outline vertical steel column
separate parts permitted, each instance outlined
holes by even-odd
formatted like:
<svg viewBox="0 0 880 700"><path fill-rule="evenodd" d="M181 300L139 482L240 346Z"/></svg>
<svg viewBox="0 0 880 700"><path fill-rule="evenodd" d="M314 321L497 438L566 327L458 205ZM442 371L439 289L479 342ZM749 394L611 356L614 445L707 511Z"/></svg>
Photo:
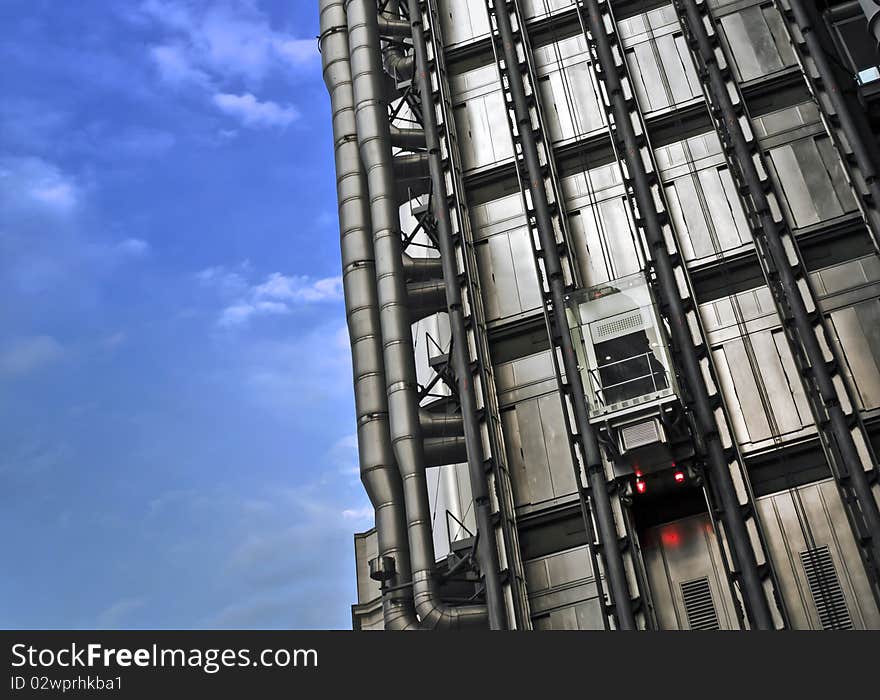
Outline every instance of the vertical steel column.
<svg viewBox="0 0 880 700"><path fill-rule="evenodd" d="M608 0L577 0L578 12L593 55L594 68L605 89L603 99L618 152L623 155L623 178L635 201L634 218L649 248L661 310L668 320L673 349L686 389L686 404L695 421L698 439L705 454L709 484L716 497L722 531L719 536L729 547L733 571L727 572L742 595L749 622L756 629L774 629L777 624L768 599L774 599L781 605L766 555L760 525L755 515L753 500L724 406L685 268L677 251L677 245L642 117L633 94L613 14Z"/></svg>
<svg viewBox="0 0 880 700"><path fill-rule="evenodd" d="M880 147L867 122L854 94L856 87L852 76L844 73L829 56L829 51L833 51L833 42L826 26L812 2L803 0L774 0L775 5L785 21L791 41L805 75L808 86L826 121L826 126L854 185L858 201L876 249L880 253Z"/></svg>
<svg viewBox="0 0 880 700"><path fill-rule="evenodd" d="M633 630L637 628L626 568L607 484L605 469L596 433L589 421L589 412L576 354L565 315L566 273L573 275L572 270L564 270L559 251L566 245L566 232L559 218L555 227L545 183L546 167L541 163L527 95L519 68L522 59L518 56L511 16L509 0L487 0L487 6L497 26L502 45L501 55L497 56L502 79L506 79L516 120L511 133L521 150L517 158L517 168L524 161L534 223L531 227L537 234L540 245L540 260L543 264L544 280L550 289L544 296L545 309L550 320L551 341L554 353L560 352L565 373L565 385L557 371L565 409L565 395L570 400L577 434L571 434L588 478L590 499L614 616L618 630ZM560 207L558 195L554 193L554 207ZM557 240L557 233L562 236L562 242Z"/></svg>
<svg viewBox="0 0 880 700"><path fill-rule="evenodd" d="M460 156L445 58L445 44L441 27L437 0L419 0L421 31L426 53L425 81L431 95L423 96L422 110L433 112L437 124L439 159L442 177L432 196L445 202L445 213L449 219L456 282L460 286L461 308L467 334L463 341L470 357L469 380L477 393L478 403L476 416L486 448L486 473L490 480L489 495L500 535L497 539L504 569L502 583L509 612L509 626L518 629L531 629L528 595L517 527L511 477L509 473L491 356L479 273L461 169Z"/></svg>
<svg viewBox="0 0 880 700"><path fill-rule="evenodd" d="M428 163L433 192L432 201L446 293L446 301L452 336L452 363L457 385L467 449L467 460L478 533L477 558L485 586L490 629L497 630L507 629L505 609L499 573L499 557L487 482L486 462L482 439L476 417L477 403L470 371L469 342L464 320L462 294L458 282L454 248L445 191L436 117L428 78L426 48L418 0L408 0L415 61L414 76L417 82L422 106L422 122L428 155Z"/></svg>
<svg viewBox="0 0 880 700"><path fill-rule="evenodd" d="M838 488L876 600L880 606L880 513L868 479L868 473L877 473L866 432L851 392L840 372L840 362L820 311L795 239L779 211L779 199L768 176L763 153L754 135L742 96L729 70L729 63L717 35L715 21L705 0L674 0L684 34L694 50L711 114L718 130L730 169L743 193L759 260L810 403L817 430Z"/></svg>

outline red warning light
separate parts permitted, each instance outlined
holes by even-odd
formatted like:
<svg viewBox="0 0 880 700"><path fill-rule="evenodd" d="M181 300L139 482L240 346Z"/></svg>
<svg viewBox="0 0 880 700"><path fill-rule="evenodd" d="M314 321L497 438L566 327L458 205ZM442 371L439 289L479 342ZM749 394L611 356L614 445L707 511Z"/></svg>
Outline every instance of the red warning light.
<svg viewBox="0 0 880 700"><path fill-rule="evenodd" d="M681 484L685 482L686 477L684 471L679 470L674 473L673 477L676 483Z"/></svg>
<svg viewBox="0 0 880 700"><path fill-rule="evenodd" d="M643 476L643 472L639 469L637 468L634 473L637 478L639 478Z"/></svg>
<svg viewBox="0 0 880 700"><path fill-rule="evenodd" d="M636 489L639 494L645 494L647 486L645 481L637 478L636 483Z"/></svg>

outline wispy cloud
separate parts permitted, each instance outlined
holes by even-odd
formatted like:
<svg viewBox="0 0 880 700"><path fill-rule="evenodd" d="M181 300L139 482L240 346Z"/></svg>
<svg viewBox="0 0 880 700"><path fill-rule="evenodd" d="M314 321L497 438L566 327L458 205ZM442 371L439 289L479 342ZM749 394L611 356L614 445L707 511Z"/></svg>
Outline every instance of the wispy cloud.
<svg viewBox="0 0 880 700"><path fill-rule="evenodd" d="M202 285L215 288L221 295L233 299L222 308L217 321L219 326L228 328L242 325L255 316L277 315L289 313L296 305L338 301L342 299L342 277L316 278L303 275L288 276L278 272L269 275L261 282L251 284L242 272L227 269L219 265L199 271L195 277Z"/></svg>
<svg viewBox="0 0 880 700"><path fill-rule="evenodd" d="M107 607L97 615L97 626L100 628L115 628L120 626L124 626L125 619L132 613L144 607L146 600L144 597L130 597L118 600Z"/></svg>
<svg viewBox="0 0 880 700"><path fill-rule="evenodd" d="M0 373L8 375L19 375L31 373L37 369L52 363L62 357L64 351L60 343L54 337L43 335L38 336L22 337L11 340L4 346L0 348Z"/></svg>
<svg viewBox="0 0 880 700"><path fill-rule="evenodd" d="M57 165L38 157L8 157L0 159L0 204L5 210L26 208L36 206L50 212L61 214L70 214L76 207L81 197L81 189L73 176L62 171Z"/></svg>
<svg viewBox="0 0 880 700"><path fill-rule="evenodd" d="M160 0L146 0L141 6L141 12L164 28L177 41L164 47L173 49L154 54L176 77L194 79L199 83L204 76L230 76L258 84L273 69L304 69L314 65L318 57L316 42L273 28L267 15L251 2L193 4Z"/></svg>
<svg viewBox="0 0 880 700"><path fill-rule="evenodd" d="M301 117L297 109L289 105L282 106L272 101L258 101L251 92L238 95L226 93L218 93L213 96L213 102L222 112L239 120L244 126L253 128L284 127Z"/></svg>

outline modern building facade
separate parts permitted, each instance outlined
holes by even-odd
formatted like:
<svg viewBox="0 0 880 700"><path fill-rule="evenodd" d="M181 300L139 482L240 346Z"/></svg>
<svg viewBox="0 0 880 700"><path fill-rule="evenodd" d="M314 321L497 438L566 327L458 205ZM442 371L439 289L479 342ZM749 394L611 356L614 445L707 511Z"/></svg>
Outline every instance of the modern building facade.
<svg viewBox="0 0 880 700"><path fill-rule="evenodd" d="M873 0L818 3L804 0L321 0L321 52L332 105L345 297L351 339L362 480L376 511L376 528L355 536L359 599L352 609L356 629L880 629L880 256L880 77Z"/></svg>

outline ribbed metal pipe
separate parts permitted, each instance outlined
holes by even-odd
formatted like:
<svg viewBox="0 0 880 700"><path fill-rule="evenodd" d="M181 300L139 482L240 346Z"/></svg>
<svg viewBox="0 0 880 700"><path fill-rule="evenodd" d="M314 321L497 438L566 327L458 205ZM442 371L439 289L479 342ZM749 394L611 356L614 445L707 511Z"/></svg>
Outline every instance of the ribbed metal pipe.
<svg viewBox="0 0 880 700"><path fill-rule="evenodd" d="M482 606L448 606L439 599L433 574L435 564L423 437L419 416L419 404L396 192L387 105L383 99L380 42L377 12L373 0L346 0L349 41L358 142L367 177L370 198L377 285L392 443L403 483L412 569L413 593L420 629L451 629L486 626L486 608Z"/></svg>
<svg viewBox="0 0 880 700"><path fill-rule="evenodd" d="M343 0L320 0L321 48L324 78L331 100L343 271L343 288L351 346L361 479L374 508L379 556L393 558L396 574L387 582L391 590L382 598L386 628L404 627L416 623L409 589L399 587L408 580L411 568L408 547L402 483L394 458L390 437L378 305L368 191L361 164L357 140L349 56L348 35Z"/></svg>

